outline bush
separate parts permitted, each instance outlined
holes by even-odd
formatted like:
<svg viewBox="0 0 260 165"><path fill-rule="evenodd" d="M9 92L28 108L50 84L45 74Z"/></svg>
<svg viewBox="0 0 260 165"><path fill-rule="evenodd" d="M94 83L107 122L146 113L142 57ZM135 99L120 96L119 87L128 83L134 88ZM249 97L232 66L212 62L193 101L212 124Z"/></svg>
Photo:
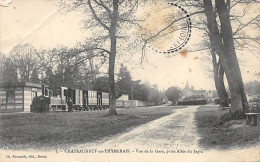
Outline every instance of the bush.
<svg viewBox="0 0 260 165"><path fill-rule="evenodd" d="M214 100L215 104L220 104L220 99L218 98ZM231 98L228 98L228 104L231 104Z"/></svg>
<svg viewBox="0 0 260 165"><path fill-rule="evenodd" d="M258 103L253 103L252 105L251 103L249 110L246 112L253 113L260 113L260 104Z"/></svg>
<svg viewBox="0 0 260 165"><path fill-rule="evenodd" d="M40 96L39 97L35 97L33 100L32 105L30 107L31 112L40 113L45 113L50 111L49 109L50 99L48 97Z"/></svg>
<svg viewBox="0 0 260 165"><path fill-rule="evenodd" d="M180 101L179 100L178 105L203 105L207 104L207 100L190 100L188 101Z"/></svg>

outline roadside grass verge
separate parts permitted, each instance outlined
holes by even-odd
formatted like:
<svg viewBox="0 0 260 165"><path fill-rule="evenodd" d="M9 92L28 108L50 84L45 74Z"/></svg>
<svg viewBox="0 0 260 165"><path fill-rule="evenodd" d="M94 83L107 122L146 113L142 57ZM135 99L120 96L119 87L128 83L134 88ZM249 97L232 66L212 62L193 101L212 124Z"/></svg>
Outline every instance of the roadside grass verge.
<svg viewBox="0 0 260 165"><path fill-rule="evenodd" d="M246 120L232 120L223 124L220 121L221 116L229 112L227 110L223 111L219 111L217 106L202 106L198 108L198 109L195 115L196 120L197 124L198 132L202 138L198 141L200 146L205 149L217 149L224 150L234 148L248 147L258 145L260 144L260 126L252 126L246 125Z"/></svg>
<svg viewBox="0 0 260 165"><path fill-rule="evenodd" d="M159 118L173 113L172 109L178 109L183 107L145 107L147 108L123 109L118 109L118 115L116 116L104 117L109 111L99 111L77 112L70 113L68 112L44 113L24 113L0 114L0 148L17 150L24 149L29 149L46 150L56 148L61 148L68 147L74 144L78 144L100 140L103 138L112 136L116 134L124 132L130 129Z"/></svg>

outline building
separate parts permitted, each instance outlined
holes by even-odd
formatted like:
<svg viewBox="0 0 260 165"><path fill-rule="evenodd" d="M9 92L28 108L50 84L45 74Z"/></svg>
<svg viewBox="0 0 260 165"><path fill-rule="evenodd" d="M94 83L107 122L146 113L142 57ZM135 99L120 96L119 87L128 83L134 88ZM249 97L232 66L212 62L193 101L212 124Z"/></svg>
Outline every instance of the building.
<svg viewBox="0 0 260 165"><path fill-rule="evenodd" d="M127 94L122 94L122 96L120 96L117 100L121 101L125 101L129 100L129 95Z"/></svg>
<svg viewBox="0 0 260 165"><path fill-rule="evenodd" d="M116 107L130 107L131 105L131 101L129 99L129 95L125 94L121 94L123 95L119 97L116 101Z"/></svg>
<svg viewBox="0 0 260 165"><path fill-rule="evenodd" d="M165 95L162 101L163 104L168 104L169 101L167 97Z"/></svg>
<svg viewBox="0 0 260 165"><path fill-rule="evenodd" d="M187 81L186 85L182 91L181 92L182 96L181 94L181 99L184 100L184 99L192 96L193 94L193 89L189 86L188 81Z"/></svg>
<svg viewBox="0 0 260 165"><path fill-rule="evenodd" d="M187 81L186 85L182 91L181 94L182 92L181 99L184 100L192 100L205 99L209 100L209 99L213 98L213 91L209 90L208 91L206 90L200 89L202 90L196 90L191 86L189 86L188 81Z"/></svg>
<svg viewBox="0 0 260 165"><path fill-rule="evenodd" d="M0 112L30 112L30 104L31 106L33 99L37 96L41 96L44 92L48 96L47 88L45 85L28 82L13 82L9 83L0 83Z"/></svg>

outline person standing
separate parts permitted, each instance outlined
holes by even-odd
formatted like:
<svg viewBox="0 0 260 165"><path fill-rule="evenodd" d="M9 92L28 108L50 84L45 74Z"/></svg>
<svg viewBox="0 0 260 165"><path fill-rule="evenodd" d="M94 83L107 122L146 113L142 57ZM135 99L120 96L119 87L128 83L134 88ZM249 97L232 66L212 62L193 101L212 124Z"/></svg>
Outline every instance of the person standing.
<svg viewBox="0 0 260 165"><path fill-rule="evenodd" d="M68 107L68 111L70 112L74 111L72 109L73 102L72 104L72 100L73 99L69 98L67 103Z"/></svg>

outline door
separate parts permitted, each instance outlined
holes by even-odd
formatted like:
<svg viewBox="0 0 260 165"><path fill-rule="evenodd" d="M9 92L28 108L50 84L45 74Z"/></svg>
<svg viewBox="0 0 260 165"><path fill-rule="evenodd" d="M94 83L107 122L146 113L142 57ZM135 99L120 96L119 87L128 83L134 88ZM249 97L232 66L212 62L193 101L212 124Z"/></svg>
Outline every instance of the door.
<svg viewBox="0 0 260 165"><path fill-rule="evenodd" d="M98 106L102 106L102 92L97 92L97 104Z"/></svg>

